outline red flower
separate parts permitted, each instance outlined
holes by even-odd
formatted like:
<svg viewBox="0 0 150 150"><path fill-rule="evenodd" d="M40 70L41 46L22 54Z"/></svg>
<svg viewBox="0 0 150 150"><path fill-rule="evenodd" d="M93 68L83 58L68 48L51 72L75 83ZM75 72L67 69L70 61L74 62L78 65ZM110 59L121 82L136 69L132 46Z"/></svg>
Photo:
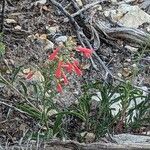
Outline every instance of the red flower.
<svg viewBox="0 0 150 150"><path fill-rule="evenodd" d="M62 76L65 84L66 86L69 82L65 74L63 73L65 72L62 72Z"/></svg>
<svg viewBox="0 0 150 150"><path fill-rule="evenodd" d="M61 93L63 89L62 88L61 84L59 82L57 85L57 90L60 94Z"/></svg>
<svg viewBox="0 0 150 150"><path fill-rule="evenodd" d="M62 65L66 70L69 74L70 73L72 72L74 68L72 64L69 62L67 63L63 65Z"/></svg>
<svg viewBox="0 0 150 150"><path fill-rule="evenodd" d="M56 48L53 52L53 53L49 55L49 60L51 60L51 61L55 59L58 53L59 49L60 48Z"/></svg>
<svg viewBox="0 0 150 150"><path fill-rule="evenodd" d="M82 71L80 69L76 64L76 62L73 62L74 70L77 75L80 76L82 75Z"/></svg>
<svg viewBox="0 0 150 150"><path fill-rule="evenodd" d="M76 50L83 53L85 57L89 58L89 56L90 58L93 52L93 50L87 48L81 47L77 47Z"/></svg>
<svg viewBox="0 0 150 150"><path fill-rule="evenodd" d="M60 78L62 74L62 70L61 70L63 62L61 61L59 61L58 66L55 72L55 74L56 78Z"/></svg>
<svg viewBox="0 0 150 150"><path fill-rule="evenodd" d="M29 74L28 72L25 78L29 80L33 77L34 73L35 72L30 71Z"/></svg>

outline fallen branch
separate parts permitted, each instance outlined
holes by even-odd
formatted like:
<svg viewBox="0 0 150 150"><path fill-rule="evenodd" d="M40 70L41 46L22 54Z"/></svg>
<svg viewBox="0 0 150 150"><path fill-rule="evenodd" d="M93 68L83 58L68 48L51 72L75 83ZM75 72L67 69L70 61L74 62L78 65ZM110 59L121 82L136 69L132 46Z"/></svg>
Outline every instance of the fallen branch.
<svg viewBox="0 0 150 150"><path fill-rule="evenodd" d="M87 144L83 143L81 143L74 141L67 140L67 141L52 140L52 141L45 143L39 145L41 146L37 148L40 150L54 150L58 149L65 150L117 150L115 149L122 150L149 150L150 144L144 144L138 143L134 144L122 144L106 143L99 142ZM26 145L16 146L12 146L8 148L11 148L15 149L24 148L37 149L36 143L30 143L28 146L28 148Z"/></svg>
<svg viewBox="0 0 150 150"><path fill-rule="evenodd" d="M108 27L101 24L100 21L95 21L94 19L93 25L98 32L99 30L99 34L104 33L106 37L110 40L121 40L126 41L130 43L137 44L140 46L146 46L150 47L150 34L138 29L124 27L108 28Z"/></svg>

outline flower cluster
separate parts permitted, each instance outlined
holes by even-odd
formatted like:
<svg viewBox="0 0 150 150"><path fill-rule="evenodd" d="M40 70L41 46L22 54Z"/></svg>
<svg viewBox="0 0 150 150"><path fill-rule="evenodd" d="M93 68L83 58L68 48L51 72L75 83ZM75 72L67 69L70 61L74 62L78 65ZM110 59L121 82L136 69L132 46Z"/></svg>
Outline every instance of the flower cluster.
<svg viewBox="0 0 150 150"><path fill-rule="evenodd" d="M53 53L49 55L49 60L51 61L55 61L57 62L57 66L55 71L54 74L55 77L57 82L57 91L61 93L62 91L62 84L66 85L69 84L68 78L67 78L66 74L69 73L69 74L74 73L78 75L78 76L82 76L82 74L83 74L81 69L80 68L79 61L75 59L73 54L71 53L72 54L68 53L71 55L66 54L65 53L65 57L63 57L64 54L62 54L62 48L56 48L53 52ZM87 58L91 57L92 53L93 50L79 46L80 47L76 47L75 50L82 53L84 57L85 56ZM61 53L60 55L58 54Z"/></svg>

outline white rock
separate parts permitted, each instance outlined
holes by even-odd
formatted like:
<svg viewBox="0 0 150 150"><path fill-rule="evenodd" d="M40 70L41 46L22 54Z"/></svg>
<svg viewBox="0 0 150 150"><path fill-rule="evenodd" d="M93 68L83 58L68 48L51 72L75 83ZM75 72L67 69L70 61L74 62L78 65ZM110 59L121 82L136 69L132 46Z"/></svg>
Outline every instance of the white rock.
<svg viewBox="0 0 150 150"><path fill-rule="evenodd" d="M132 52L137 52L138 50L139 49L134 47L127 45L124 47L126 48Z"/></svg>
<svg viewBox="0 0 150 150"><path fill-rule="evenodd" d="M59 37L55 39L56 43L62 42L66 42L68 38L66 37L68 36L59 36Z"/></svg>
<svg viewBox="0 0 150 150"><path fill-rule="evenodd" d="M95 139L95 134L93 133L88 132L85 136L85 141L86 143L90 143L94 141Z"/></svg>
<svg viewBox="0 0 150 150"><path fill-rule="evenodd" d="M81 0L76 0L76 2L77 2L79 6L83 6L83 4Z"/></svg>
<svg viewBox="0 0 150 150"><path fill-rule="evenodd" d="M46 26L46 29L51 33L49 34L53 35L57 32L59 31L59 26L54 26L52 27Z"/></svg>
<svg viewBox="0 0 150 150"><path fill-rule="evenodd" d="M53 49L54 47L53 41L52 43L51 41L47 39L46 42L46 46L44 48L45 52L47 50Z"/></svg>
<svg viewBox="0 0 150 150"><path fill-rule="evenodd" d="M139 143L146 144L150 144L150 137L148 136L135 135L129 134L117 134L119 135L115 135L111 138L119 144L128 144Z"/></svg>
<svg viewBox="0 0 150 150"><path fill-rule="evenodd" d="M119 24L120 23L125 26L128 27L137 28L141 25L146 22L150 23L150 15L149 15L142 10L137 6L123 5L118 8L118 12L120 12L124 13L123 17L119 20Z"/></svg>
<svg viewBox="0 0 150 150"><path fill-rule="evenodd" d="M39 0L34 3L35 6L39 4L43 5L48 1L46 0Z"/></svg>
<svg viewBox="0 0 150 150"><path fill-rule="evenodd" d="M113 4L116 4L117 2L117 0L111 0L112 5Z"/></svg>
<svg viewBox="0 0 150 150"><path fill-rule="evenodd" d="M96 6L92 8L95 8L100 11L102 11L102 5L98 4L99 5L94 5Z"/></svg>
<svg viewBox="0 0 150 150"><path fill-rule="evenodd" d="M133 6L126 4L121 4L118 8L117 10L112 9L105 11L104 10L104 14L106 17L111 16L111 18L112 18L114 22L118 22L118 23L123 25L124 26L133 28L137 28L141 25L146 22L149 23L150 23L150 15L145 12L142 10L137 6Z"/></svg>
<svg viewBox="0 0 150 150"><path fill-rule="evenodd" d="M6 19L6 23L11 24L16 24L17 22L13 19Z"/></svg>
<svg viewBox="0 0 150 150"><path fill-rule="evenodd" d="M13 28L16 30L21 30L21 26L18 25Z"/></svg>

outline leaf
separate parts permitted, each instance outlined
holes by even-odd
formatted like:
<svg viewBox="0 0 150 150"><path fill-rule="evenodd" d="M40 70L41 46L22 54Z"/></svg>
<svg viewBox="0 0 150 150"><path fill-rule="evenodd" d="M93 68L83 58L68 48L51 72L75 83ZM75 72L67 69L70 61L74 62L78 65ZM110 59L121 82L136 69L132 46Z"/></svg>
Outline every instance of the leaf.
<svg viewBox="0 0 150 150"><path fill-rule="evenodd" d="M62 122L63 114L59 113L58 115L57 113L57 117L56 120L54 124L53 131L54 136L55 135L59 132L60 128Z"/></svg>
<svg viewBox="0 0 150 150"><path fill-rule="evenodd" d="M32 118L39 119L40 121L41 117L41 112L40 112L36 110L34 110L36 109L31 106L27 104L19 104L17 107L23 111L29 114Z"/></svg>
<svg viewBox="0 0 150 150"><path fill-rule="evenodd" d="M27 91L28 91L26 86L24 82L20 81L19 82L23 89L25 95L27 95Z"/></svg>
<svg viewBox="0 0 150 150"><path fill-rule="evenodd" d="M18 73L19 73L20 69L24 66L20 66L14 70L13 73L12 80L12 84L14 82L16 78Z"/></svg>
<svg viewBox="0 0 150 150"><path fill-rule="evenodd" d="M0 43L0 56L4 55L5 53L5 46L1 41Z"/></svg>

